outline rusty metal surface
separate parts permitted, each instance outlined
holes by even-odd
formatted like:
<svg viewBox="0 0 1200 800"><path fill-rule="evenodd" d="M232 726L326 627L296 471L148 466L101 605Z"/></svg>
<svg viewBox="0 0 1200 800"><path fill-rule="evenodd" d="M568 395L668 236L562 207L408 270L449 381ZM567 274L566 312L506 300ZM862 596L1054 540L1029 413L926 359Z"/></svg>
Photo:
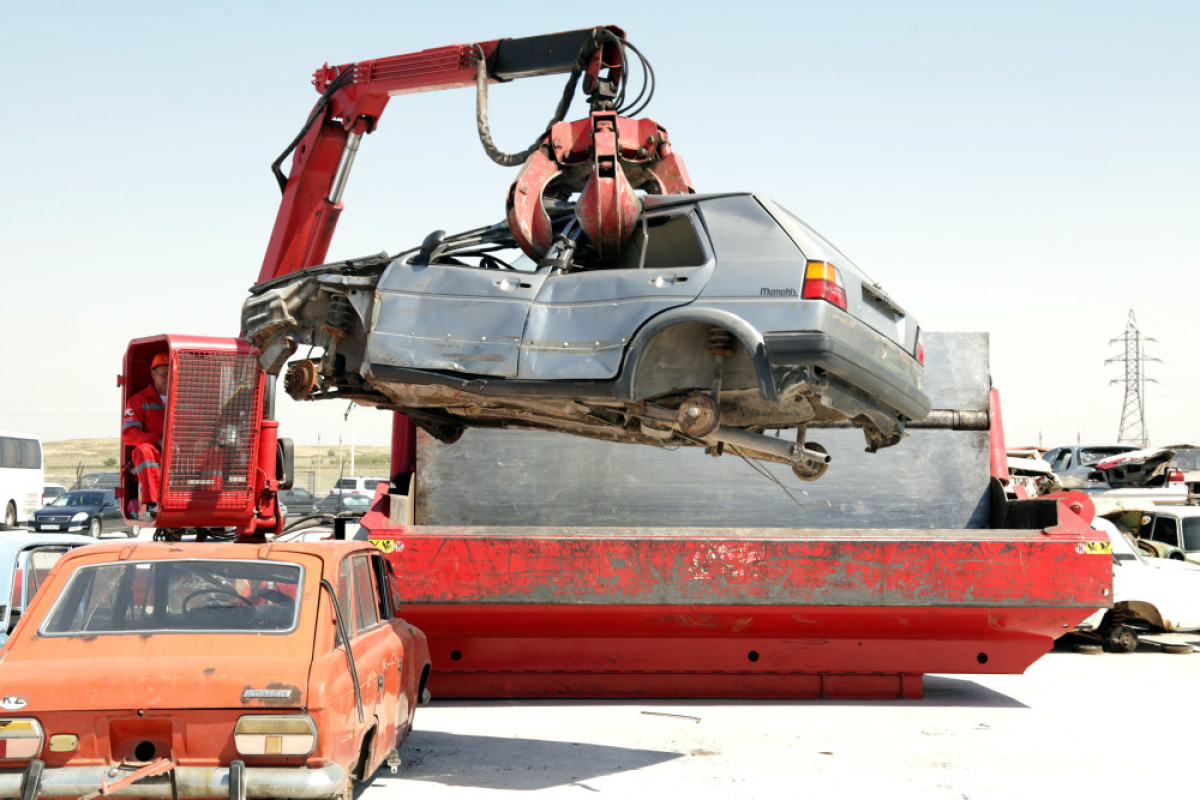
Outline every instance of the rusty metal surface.
<svg viewBox="0 0 1200 800"><path fill-rule="evenodd" d="M906 537L894 531L863 532L853 537L828 534L737 537L700 538L669 532L656 536L634 531L598 531L576 537L574 530L543 536L534 531L512 531L503 536L461 529L424 533L420 529L396 539L391 557L411 603L456 603L678 605L747 605L1005 607L1043 606L1097 608L1108 602L1103 593L1112 577L1110 556L1082 556L1079 539L1047 537L1037 531L1017 531L977 537Z"/></svg>
<svg viewBox="0 0 1200 800"><path fill-rule="evenodd" d="M755 464L772 478L733 456L711 458L698 449L670 450L610 443L549 433L476 429L451 446L422 435L419 446L414 519L422 525L751 527L958 529L987 527L988 433L980 430L913 430L901 444L868 455L861 433L855 429L811 429L807 438L825 446L834 459L823 479L810 483L798 481L786 465ZM927 358L924 388L936 408L987 413L989 383L986 333L925 333Z"/></svg>

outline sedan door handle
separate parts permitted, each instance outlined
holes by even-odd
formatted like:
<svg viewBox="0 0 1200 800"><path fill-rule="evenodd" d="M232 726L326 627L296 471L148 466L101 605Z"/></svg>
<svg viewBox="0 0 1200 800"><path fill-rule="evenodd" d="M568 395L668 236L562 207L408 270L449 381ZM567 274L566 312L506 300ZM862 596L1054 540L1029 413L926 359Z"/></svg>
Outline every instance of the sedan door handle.
<svg viewBox="0 0 1200 800"><path fill-rule="evenodd" d="M650 280L651 284L658 288L662 288L679 283L687 282L687 276L678 276L674 273L661 274Z"/></svg>

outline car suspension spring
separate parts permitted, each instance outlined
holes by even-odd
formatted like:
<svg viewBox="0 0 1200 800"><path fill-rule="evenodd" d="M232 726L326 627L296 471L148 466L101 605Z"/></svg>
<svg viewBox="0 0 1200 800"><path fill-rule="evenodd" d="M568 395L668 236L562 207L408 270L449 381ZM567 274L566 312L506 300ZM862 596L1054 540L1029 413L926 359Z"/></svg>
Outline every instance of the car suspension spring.
<svg viewBox="0 0 1200 800"><path fill-rule="evenodd" d="M714 326L710 328L709 334L708 353L713 356L726 357L732 355L733 350L734 336L729 330Z"/></svg>
<svg viewBox="0 0 1200 800"><path fill-rule="evenodd" d="M353 307L347 297L341 293L330 296L330 303L323 328L331 335L339 338L345 335L349 334L354 311Z"/></svg>

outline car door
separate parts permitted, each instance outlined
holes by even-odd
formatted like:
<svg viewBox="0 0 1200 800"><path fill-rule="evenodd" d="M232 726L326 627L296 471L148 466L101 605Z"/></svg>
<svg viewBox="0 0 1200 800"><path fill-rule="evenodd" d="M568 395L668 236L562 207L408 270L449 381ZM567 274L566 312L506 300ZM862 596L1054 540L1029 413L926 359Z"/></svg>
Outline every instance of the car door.
<svg viewBox="0 0 1200 800"><path fill-rule="evenodd" d="M619 373L626 344L643 323L662 311L694 301L707 282L715 263L707 237L693 207L688 206L644 214L615 266L594 269L581 262L585 257L583 244L569 268L549 273L530 307L520 350L518 377L526 380L611 379Z"/></svg>
<svg viewBox="0 0 1200 800"><path fill-rule="evenodd" d="M390 749L396 735L396 697L399 685L399 649L387 617L386 605L378 590L369 552L358 552L346 557L341 566L339 598L346 597L350 605L347 613L352 624L351 645L359 681L364 713L375 720L378 762Z"/></svg>
<svg viewBox="0 0 1200 800"><path fill-rule="evenodd" d="M419 670L409 656L412 631L400 614L400 593L394 571L382 553L376 552L371 557L372 573L376 590L381 600L381 609L386 615L386 623L391 628L395 650L390 654L394 661L385 682L385 689L389 694L389 703L394 689L394 717L396 721L396 735L399 736L413 713L420 676Z"/></svg>
<svg viewBox="0 0 1200 800"><path fill-rule="evenodd" d="M549 270L528 272L439 263L428 265L396 262L383 274L376 289L376 311L367 344L367 359L371 364L426 370L441 370L467 374L512 377L517 375L519 344L529 306Z"/></svg>
<svg viewBox="0 0 1200 800"><path fill-rule="evenodd" d="M1150 537L1155 540L1168 544L1175 547L1181 547L1178 523L1176 519L1172 517L1163 515L1156 515L1153 521Z"/></svg>

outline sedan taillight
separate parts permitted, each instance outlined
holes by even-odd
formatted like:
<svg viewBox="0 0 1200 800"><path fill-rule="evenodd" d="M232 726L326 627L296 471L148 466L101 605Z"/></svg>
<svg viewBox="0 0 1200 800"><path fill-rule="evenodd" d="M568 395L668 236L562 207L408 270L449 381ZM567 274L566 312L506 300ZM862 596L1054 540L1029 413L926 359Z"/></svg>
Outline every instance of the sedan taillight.
<svg viewBox="0 0 1200 800"><path fill-rule="evenodd" d="M23 718L0 719L0 759L33 759L40 753L43 743L43 730L37 719Z"/></svg>
<svg viewBox="0 0 1200 800"><path fill-rule="evenodd" d="M806 267L805 278L801 297L808 299L823 299L846 311L847 308L847 297L838 271L836 267L825 262L815 261L808 261Z"/></svg>
<svg viewBox="0 0 1200 800"><path fill-rule="evenodd" d="M306 715L249 715L239 718L234 734L236 750L244 756L307 756L315 750L317 739L317 731L313 719Z"/></svg>

